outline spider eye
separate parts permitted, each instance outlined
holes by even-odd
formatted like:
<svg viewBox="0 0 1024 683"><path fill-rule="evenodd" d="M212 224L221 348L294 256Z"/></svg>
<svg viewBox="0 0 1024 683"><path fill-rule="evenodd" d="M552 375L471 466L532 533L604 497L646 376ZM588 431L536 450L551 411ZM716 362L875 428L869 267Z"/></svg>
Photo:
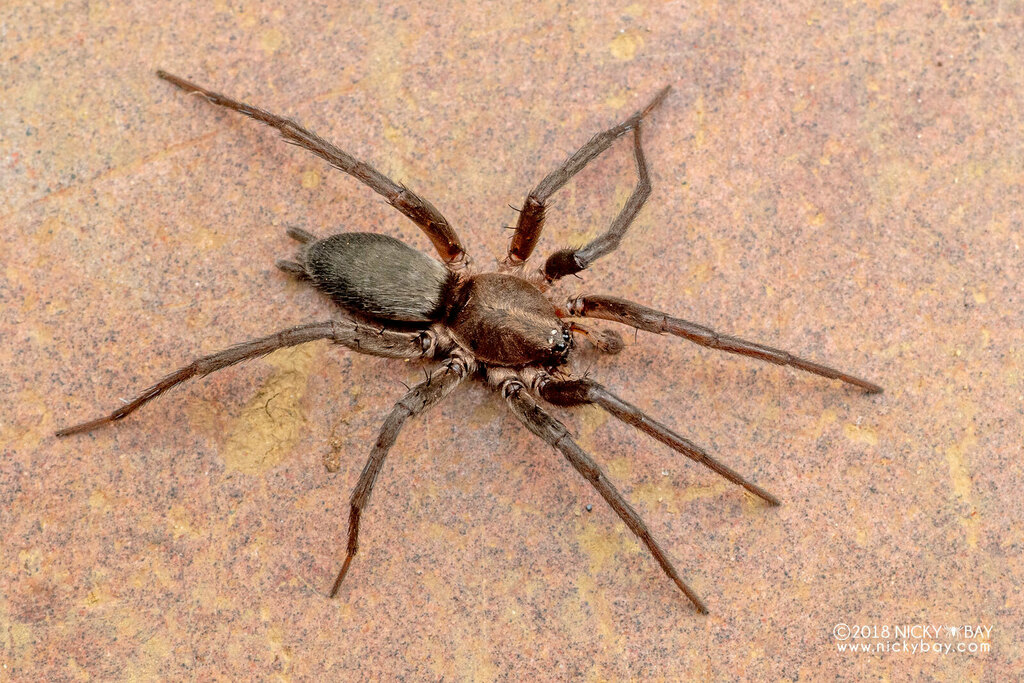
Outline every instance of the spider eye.
<svg viewBox="0 0 1024 683"><path fill-rule="evenodd" d="M563 329L558 340L553 342L551 349L553 354L561 360L565 360L572 345L572 338L570 332L567 330Z"/></svg>

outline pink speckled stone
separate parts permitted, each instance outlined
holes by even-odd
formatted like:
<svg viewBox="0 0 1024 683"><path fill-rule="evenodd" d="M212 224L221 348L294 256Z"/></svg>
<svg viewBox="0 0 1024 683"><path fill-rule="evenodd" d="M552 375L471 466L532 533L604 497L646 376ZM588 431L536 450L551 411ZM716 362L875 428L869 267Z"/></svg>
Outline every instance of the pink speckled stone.
<svg viewBox="0 0 1024 683"><path fill-rule="evenodd" d="M325 3L38 3L3 3L0 72L0 389L0 679L425 679L678 678L1011 680L1022 675L1024 325L1020 250L1024 237L1024 8L1017 4L909 3L625 3L603 10L581 3L448 3L433 8ZM380 230L427 250L426 238L374 193L253 123L185 95L153 76L159 67L301 121L437 204L481 265L503 255L517 206L532 186L591 135L631 113L666 83L675 89L643 131L655 191L619 251L558 291L611 293L841 367L885 386L876 397L820 378L646 334L628 335L624 354L586 360L590 373L784 499L772 510L697 465L594 410L557 411L633 503L712 611L700 617L597 495L556 453L525 432L484 386L471 385L405 429L386 464L364 521L361 549L338 601L324 599L344 552L348 497L384 415L423 368L313 344L192 382L111 428L58 441L54 429L99 414L195 356L334 312L328 302L273 268L294 249L283 230ZM621 141L554 197L539 255L603 230L635 183L629 144ZM832 630L837 625L983 625L987 653L841 653Z"/></svg>

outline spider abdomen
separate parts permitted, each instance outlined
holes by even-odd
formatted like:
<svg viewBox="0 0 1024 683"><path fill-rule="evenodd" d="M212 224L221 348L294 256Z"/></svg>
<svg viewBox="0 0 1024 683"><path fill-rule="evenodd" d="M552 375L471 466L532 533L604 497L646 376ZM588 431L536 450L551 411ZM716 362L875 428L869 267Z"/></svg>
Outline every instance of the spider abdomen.
<svg viewBox="0 0 1024 683"><path fill-rule="evenodd" d="M398 240L389 236L375 233L342 233L305 245L300 256L305 271L316 287L330 296L341 307L368 317L383 320L410 322L428 322L438 320L443 314L445 302L456 281L455 277L444 265Z"/></svg>

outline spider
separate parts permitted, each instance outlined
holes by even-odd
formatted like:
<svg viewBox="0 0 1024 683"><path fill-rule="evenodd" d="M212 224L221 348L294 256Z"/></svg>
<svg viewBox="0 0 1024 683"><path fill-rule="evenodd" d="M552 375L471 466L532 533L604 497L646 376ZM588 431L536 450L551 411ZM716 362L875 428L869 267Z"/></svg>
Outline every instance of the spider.
<svg viewBox="0 0 1024 683"><path fill-rule="evenodd" d="M666 86L641 110L588 141L533 189L522 207L508 251L496 272L475 272L454 228L431 203L291 120L235 100L160 70L157 76L187 92L276 128L287 142L304 148L373 189L423 230L440 256L440 262L389 236L373 233L340 233L322 239L293 226L286 233L300 244L295 259L278 261L276 266L328 295L346 315L343 319L300 325L205 356L173 372L108 415L57 431L60 437L88 431L123 418L177 384L283 348L326 339L360 353L399 359L434 359L441 364L408 391L387 416L351 496L346 556L329 594L335 597L357 553L360 522L379 472L405 421L440 402L468 378L480 379L495 390L524 427L562 453L647 548L662 569L700 613L708 613L705 604L685 582L641 518L559 420L540 406L537 397L556 406L595 405L775 506L779 499L709 455L705 450L589 378L572 377L565 368L579 341L611 355L623 349L618 332L597 330L576 321L582 318L604 319L656 334L668 333L702 345L837 379L874 394L883 390L878 385L772 347L733 337L614 296L585 294L558 305L545 295L551 283L584 270L616 249L652 190L641 141L641 125L671 90ZM554 251L537 270L525 267L541 234L548 199L618 138L631 131L638 180L634 190L606 231L581 247Z"/></svg>

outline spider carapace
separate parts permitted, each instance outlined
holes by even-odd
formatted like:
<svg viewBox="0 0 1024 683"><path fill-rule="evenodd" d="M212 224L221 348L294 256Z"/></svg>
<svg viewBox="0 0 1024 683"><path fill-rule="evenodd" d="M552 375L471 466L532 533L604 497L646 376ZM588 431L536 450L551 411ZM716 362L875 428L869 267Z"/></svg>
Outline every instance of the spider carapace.
<svg viewBox="0 0 1024 683"><path fill-rule="evenodd" d="M744 488L773 506L780 501L708 454L705 450L589 378L573 378L566 369L578 339L607 354L622 351L622 339L615 331L595 329L578 321L584 318L604 319L649 332L675 335L702 345L841 380L871 393L881 392L879 385L765 345L736 338L617 297L585 294L557 304L547 298L550 283L580 271L615 250L649 195L651 186L641 142L641 124L670 91L666 86L640 111L591 139L537 185L524 202L506 257L494 273L473 272L455 230L431 203L293 121L221 95L160 70L156 75L176 86L277 129L287 141L312 152L380 194L424 231L442 259L436 260L391 237L373 233L343 233L320 239L305 230L291 227L287 233L301 244L294 260L278 260L278 267L329 295L346 315L340 319L298 326L203 357L174 372L107 416L58 431L58 437L84 432L122 418L177 384L288 346L326 339L358 352L393 358L435 360L442 363L400 400L386 418L351 497L347 552L329 595L335 596L357 552L360 520L383 462L405 421L439 402L467 378L479 378L495 389L517 419L566 458L646 546L659 565L701 613L708 609L681 577L642 519L558 420L541 407L536 398L558 406L595 405ZM631 132L638 179L636 187L606 231L581 247L553 252L538 269L530 270L526 264L541 234L548 198L621 136Z"/></svg>

